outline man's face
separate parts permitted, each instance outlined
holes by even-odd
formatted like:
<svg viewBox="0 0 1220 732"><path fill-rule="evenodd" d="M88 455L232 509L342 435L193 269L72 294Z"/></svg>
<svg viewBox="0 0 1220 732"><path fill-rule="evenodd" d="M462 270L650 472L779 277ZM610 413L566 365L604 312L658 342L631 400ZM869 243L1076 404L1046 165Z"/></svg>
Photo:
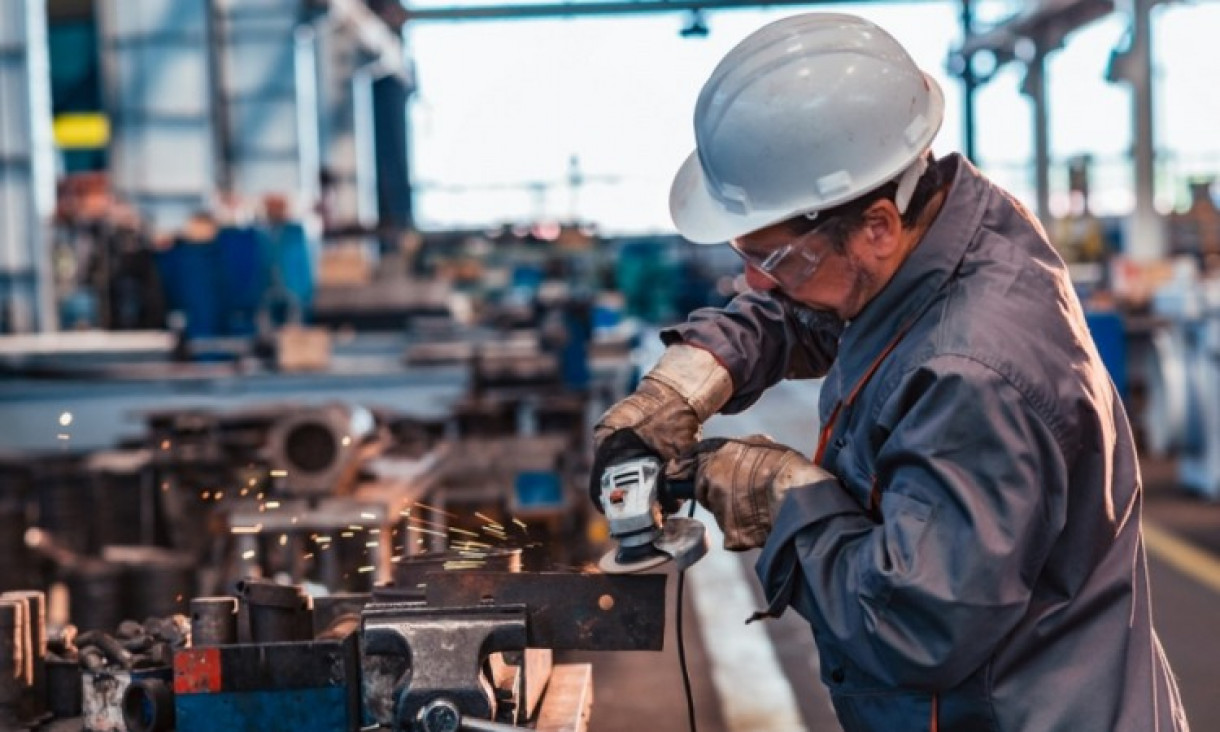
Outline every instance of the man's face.
<svg viewBox="0 0 1220 732"><path fill-rule="evenodd" d="M751 289L759 291L778 290L793 300L815 309L831 311L846 320L853 319L882 287L882 273L868 246L876 233L867 223L849 236L843 251L836 250L822 226L800 235L795 235L783 224L774 225L738 238L732 244L746 262L746 280Z"/></svg>

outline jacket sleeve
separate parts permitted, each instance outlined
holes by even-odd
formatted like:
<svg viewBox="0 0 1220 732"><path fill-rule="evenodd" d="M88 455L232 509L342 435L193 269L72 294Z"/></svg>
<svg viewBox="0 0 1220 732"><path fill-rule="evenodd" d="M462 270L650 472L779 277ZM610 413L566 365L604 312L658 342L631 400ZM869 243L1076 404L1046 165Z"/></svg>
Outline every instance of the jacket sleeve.
<svg viewBox="0 0 1220 732"><path fill-rule="evenodd" d="M729 414L742 411L754 403L765 390L782 379L807 379L825 376L836 355L843 322L829 312L817 311L797 304L782 296L750 291L736 296L725 308L702 308L693 312L685 323L664 329L660 335L666 346L684 342L710 351L729 371L734 385L734 395L721 411Z"/></svg>
<svg viewBox="0 0 1220 732"><path fill-rule="evenodd" d="M789 603L812 624L820 646L829 643L831 654L884 685L938 691L955 687L984 663L1022 616L1031 598L1031 588L1064 523L1067 470L1059 443L1038 410L1006 378L974 360L943 355L909 373L873 416L878 449L874 479L881 494L879 522L839 486L789 491L756 568L773 609Z"/></svg>

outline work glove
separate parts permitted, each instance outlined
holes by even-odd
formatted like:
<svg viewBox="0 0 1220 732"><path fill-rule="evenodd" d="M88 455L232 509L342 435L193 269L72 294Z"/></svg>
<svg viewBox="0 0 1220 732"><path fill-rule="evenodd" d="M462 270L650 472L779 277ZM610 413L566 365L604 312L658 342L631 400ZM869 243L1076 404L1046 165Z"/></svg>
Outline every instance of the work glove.
<svg viewBox="0 0 1220 732"><path fill-rule="evenodd" d="M593 431L594 460L590 477L590 496L598 510L602 510L600 498L602 474L607 466L646 456L658 457L664 464L672 461L698 441L702 423L720 409L732 395L733 387L729 373L709 352L693 346L678 344L668 347L654 368L645 375L634 392L608 409L595 424Z"/></svg>
<svg viewBox="0 0 1220 732"><path fill-rule="evenodd" d="M789 490L837 480L832 474L815 465L798 452L763 435L754 435L738 439L720 438L707 439L696 444L679 459L671 473L671 479L694 479L696 500L712 513L724 534L724 547L729 550L740 551L762 546L771 532L775 515Z"/></svg>

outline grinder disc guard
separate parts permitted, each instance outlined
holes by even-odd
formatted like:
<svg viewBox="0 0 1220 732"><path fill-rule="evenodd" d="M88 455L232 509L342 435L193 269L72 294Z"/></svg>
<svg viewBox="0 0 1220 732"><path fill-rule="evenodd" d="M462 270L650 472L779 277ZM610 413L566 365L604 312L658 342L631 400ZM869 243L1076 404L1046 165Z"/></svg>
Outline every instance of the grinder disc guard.
<svg viewBox="0 0 1220 732"><path fill-rule="evenodd" d="M617 547L606 553L598 563L599 569L608 574L626 574L643 572L673 561L679 571L684 570L706 555L709 546L705 526L694 518L672 517L666 520L660 536L641 551L624 553L623 548Z"/></svg>

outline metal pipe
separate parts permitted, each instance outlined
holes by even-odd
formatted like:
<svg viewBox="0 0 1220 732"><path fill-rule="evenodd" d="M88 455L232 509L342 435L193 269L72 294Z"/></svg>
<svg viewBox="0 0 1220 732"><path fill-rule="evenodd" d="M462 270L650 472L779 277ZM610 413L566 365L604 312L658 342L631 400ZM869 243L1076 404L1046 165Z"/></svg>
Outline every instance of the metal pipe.
<svg viewBox="0 0 1220 732"><path fill-rule="evenodd" d="M198 597L190 601L192 646L196 647L234 644L238 642L238 598L226 596Z"/></svg>

